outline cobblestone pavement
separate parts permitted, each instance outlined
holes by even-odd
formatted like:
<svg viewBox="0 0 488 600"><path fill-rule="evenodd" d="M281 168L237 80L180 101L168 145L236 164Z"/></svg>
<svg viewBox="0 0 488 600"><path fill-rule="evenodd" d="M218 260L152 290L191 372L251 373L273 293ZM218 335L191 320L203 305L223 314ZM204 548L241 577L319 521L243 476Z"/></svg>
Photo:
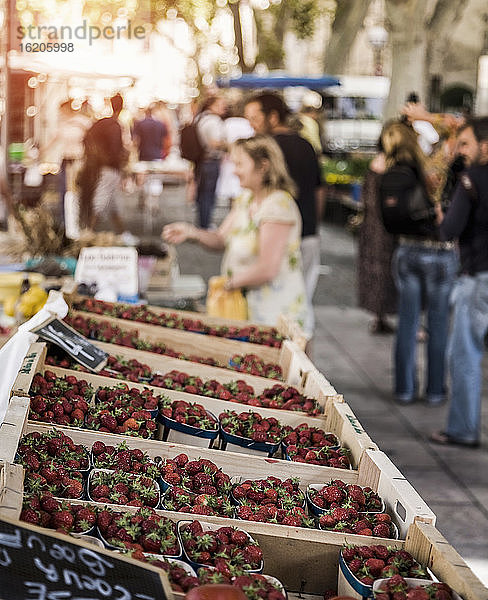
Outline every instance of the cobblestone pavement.
<svg viewBox="0 0 488 600"><path fill-rule="evenodd" d="M446 421L447 407L430 408L420 402L408 407L399 407L391 401L392 368L391 359L393 336L371 336L368 332L369 315L356 307L356 243L354 238L341 227L323 224L321 230L321 274L314 299L317 321L317 334L314 341L313 361L350 405L370 436L398 467L437 515L437 527L488 584L488 414L486 388L483 400L484 423L483 447L478 450L436 447L426 440L432 430L442 427ZM199 274L205 279L219 271L220 255L196 248L194 244L183 244L177 248L181 274ZM166 187L159 213L152 218L153 233L159 234L163 223L178 220L193 220L193 207L186 203L180 188ZM140 233L143 222L143 213L129 210L131 203L127 200L127 210L134 233ZM225 214L225 206L216 211L217 221Z"/></svg>

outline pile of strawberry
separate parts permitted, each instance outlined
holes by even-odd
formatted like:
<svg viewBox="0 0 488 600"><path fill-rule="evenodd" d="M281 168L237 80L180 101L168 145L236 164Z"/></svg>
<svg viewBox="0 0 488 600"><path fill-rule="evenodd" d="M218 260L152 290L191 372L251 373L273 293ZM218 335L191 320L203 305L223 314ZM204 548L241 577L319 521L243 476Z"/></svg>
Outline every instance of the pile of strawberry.
<svg viewBox="0 0 488 600"><path fill-rule="evenodd" d="M226 496L219 496L207 493L194 493L186 490L178 486L171 486L165 493L162 500L163 509L173 511L205 516L220 516L229 518L233 516L234 509L228 497Z"/></svg>
<svg viewBox="0 0 488 600"><path fill-rule="evenodd" d="M159 486L155 480L144 475L138 475L131 473L127 473L120 471L103 471L94 470L90 473L89 482L89 494L93 501L108 504L106 503L140 507L144 506L155 507L159 504Z"/></svg>
<svg viewBox="0 0 488 600"><path fill-rule="evenodd" d="M245 520L280 524L298 527L314 527L314 521L308 517L304 508L305 502L304 496L299 487L299 479L288 479L283 481L270 475L267 479L252 481L248 480L236 486L233 491L233 496L238 505L236 509L236 517Z"/></svg>
<svg viewBox="0 0 488 600"><path fill-rule="evenodd" d="M284 431L283 444L286 446L292 445L301 448L313 448L317 449L323 447L336 447L340 446L340 442L335 434L326 432L316 427L311 427L307 424L303 423L294 428L290 426L284 426L283 431Z"/></svg>
<svg viewBox="0 0 488 600"><path fill-rule="evenodd" d="M43 375L38 373L34 376L29 393L31 397L29 419L62 425L82 426L94 391L85 380L78 380L72 376L68 376L61 378L57 377L52 371L46 370Z"/></svg>
<svg viewBox="0 0 488 600"><path fill-rule="evenodd" d="M252 375L276 379L282 379L282 370L279 365L271 363L265 363L261 358L254 354L242 355L238 355L236 354L231 357L229 364L229 368L233 369L239 372L247 373Z"/></svg>
<svg viewBox="0 0 488 600"><path fill-rule="evenodd" d="M26 471L24 484L26 492L32 494L39 494L43 492L48 492L60 497L77 499L83 495L83 478L82 471L87 471L90 467L88 450L84 446L75 444L72 439L59 431L52 430L46 433L33 432L24 436L21 440L17 450L19 461L24 467Z"/></svg>
<svg viewBox="0 0 488 600"><path fill-rule="evenodd" d="M165 459L159 463L160 474L162 478L168 485L181 487L188 491L198 494L203 494L225 496L229 495L231 491L231 484L229 475L225 473L211 461L207 459L201 459L190 461L187 455L182 453L178 455L173 459Z"/></svg>
<svg viewBox="0 0 488 600"><path fill-rule="evenodd" d="M24 501L23 508L20 515L20 520L30 524L61 531L68 533L84 533L88 532L96 525L97 517L97 512L95 508L87 506L72 504L68 502L58 500L50 494L46 493L41 495L24 496Z"/></svg>
<svg viewBox="0 0 488 600"><path fill-rule="evenodd" d="M285 387L277 384L271 388L265 389L261 394L256 395L253 388L244 381L240 380L222 384L215 380L203 381L200 377L191 376L183 372L174 370L163 375L155 375L151 381L152 385L169 389L207 396L255 406L306 412L313 415L320 413L322 409L317 404L315 400L304 396L292 387Z"/></svg>
<svg viewBox="0 0 488 600"><path fill-rule="evenodd" d="M213 326L205 325L202 321L189 318L181 318L175 313L162 312L158 314L144 306L138 306L107 303L90 298L86 298L74 305L76 309L92 313L157 325L165 327L200 333L215 336L236 339L248 339L250 342L280 348L283 338L276 328L241 327Z"/></svg>
<svg viewBox="0 0 488 600"><path fill-rule="evenodd" d="M319 528L330 531L339 531L343 533L372 536L384 538L393 538L395 534L395 530L390 516L386 513L359 513L355 508L348 508L338 507L320 516L319 521Z"/></svg>
<svg viewBox="0 0 488 600"><path fill-rule="evenodd" d="M151 379L152 375L150 367L134 359L127 360L120 356L112 356L110 355L107 360L107 364L99 374L108 377L114 377L135 382L148 381Z"/></svg>
<svg viewBox="0 0 488 600"><path fill-rule="evenodd" d="M304 508L300 506L295 506L291 508L279 508L274 504L265 504L261 505L253 504L241 504L236 508L235 513L236 518L243 520L286 525L296 527L301 527L314 528L315 524L313 519L309 518Z"/></svg>
<svg viewBox="0 0 488 600"><path fill-rule="evenodd" d="M227 368L238 371L269 378L282 379L282 371L280 366L272 363L266 363L255 354L241 355L234 355L228 364L222 363L214 358L195 355L188 355L172 349L161 343L155 343L139 338L139 331L127 331L107 321L98 321L78 315L73 317L69 315L64 319L69 325L85 336L96 340L168 356L174 358L214 366Z"/></svg>
<svg viewBox="0 0 488 600"><path fill-rule="evenodd" d="M150 411L157 409L159 400L148 388L142 391L135 389L131 389L125 384L119 384L118 386L101 388L97 391L97 401L96 406L91 408L85 419L85 424L87 428L106 432L136 436L147 438L152 437L156 428L155 420Z"/></svg>
<svg viewBox="0 0 488 600"><path fill-rule="evenodd" d="M130 388L126 383L120 383L115 386L109 387L102 387L97 390L96 398L98 402L105 402L117 407L121 407L129 405L136 409L146 410L150 411L158 409L160 397L154 395L150 389L144 388L142 391L136 388Z"/></svg>
<svg viewBox="0 0 488 600"><path fill-rule="evenodd" d="M258 398L260 402L259 406L269 408L296 411L301 411L311 415L315 415L321 413L322 409L313 398L308 398L299 392L296 388L288 386L284 386L276 383L273 387L265 389Z"/></svg>
<svg viewBox="0 0 488 600"><path fill-rule="evenodd" d="M375 591L375 600L451 600L453 597L453 591L447 584L438 582L433 582L427 585L412 586L406 582L404 578L399 575L394 575L393 577L379 584L378 591Z"/></svg>
<svg viewBox="0 0 488 600"><path fill-rule="evenodd" d="M222 384L215 380L209 380L205 382L199 377L193 376L181 371L173 370L163 375L155 375L150 384L160 387L164 387L168 389L217 398L224 400L231 400L239 396L238 402L247 403L254 395L254 389L243 380Z"/></svg>
<svg viewBox="0 0 488 600"><path fill-rule="evenodd" d="M199 581L201 585L212 584L222 584L233 585L241 589L249 600L286 600L282 590L273 581L258 573L247 573L240 569L207 569L201 568L198 573L199 577Z"/></svg>
<svg viewBox="0 0 488 600"><path fill-rule="evenodd" d="M224 384L214 380L203 381L200 377L192 376L184 372L173 370L163 375L153 374L148 366L133 359L127 361L119 357L109 356L105 367L99 374L104 376L118 378L136 382L143 381L149 382L153 386L226 400L252 406L305 412L311 416L319 414L324 411L313 398L307 398L294 388L277 384L271 388L267 388L261 394L256 395L252 386L241 380L234 381ZM71 359L50 351L46 360L46 364L85 371L84 367L78 365Z"/></svg>
<svg viewBox="0 0 488 600"><path fill-rule="evenodd" d="M173 521L157 514L153 509L145 507L134 513L125 513L117 512L107 509L99 510L97 518L98 529L104 540L111 545L144 552L169 556L179 556L181 552L175 525Z"/></svg>
<svg viewBox="0 0 488 600"><path fill-rule="evenodd" d="M404 550L398 550L382 545L374 545L370 546L346 546L341 551L341 555L351 572L365 585L371 586L376 579L392 577L394 575L399 575L406 577L425 579L429 578L426 570L413 558L411 554Z"/></svg>
<svg viewBox="0 0 488 600"><path fill-rule="evenodd" d="M308 495L311 502L321 509L331 510L338 507L351 508L355 509L358 513L367 512L378 512L382 510L383 506L381 498L369 487L362 487L352 484L347 484L340 480L334 480L319 489L309 487L308 491Z"/></svg>
<svg viewBox="0 0 488 600"><path fill-rule="evenodd" d="M234 411L225 411L219 415L220 428L227 433L261 443L276 444L280 442L282 438L282 430L279 421L273 417L263 418L259 413L251 412L243 412L238 414Z"/></svg>
<svg viewBox="0 0 488 600"><path fill-rule="evenodd" d="M324 447L317 449L313 449L301 448L294 445L289 445L286 450L286 455L291 461L326 466L343 469L348 469L352 466L349 457L350 451L346 448L339 448L337 451L329 447Z"/></svg>
<svg viewBox="0 0 488 600"><path fill-rule="evenodd" d="M258 544L252 540L245 531L232 527L223 527L205 531L199 521L181 524L179 531L185 554L190 561L198 564L217 567L222 564L238 566L246 570L260 570L262 566L263 554Z"/></svg>
<svg viewBox="0 0 488 600"><path fill-rule="evenodd" d="M188 425L205 430L217 430L219 426L218 421L211 416L201 404L187 402L183 400L175 400L173 401L169 398L163 396L160 406L160 413L166 417L180 423Z"/></svg>
<svg viewBox="0 0 488 600"><path fill-rule="evenodd" d="M293 478L289 478L284 481L273 476L269 476L265 479L257 480L247 480L235 486L232 493L235 500L238 504L257 505L273 505L279 508L289 509L298 506L303 507L305 503L305 498L303 493L299 487L299 479Z"/></svg>
<svg viewBox="0 0 488 600"><path fill-rule="evenodd" d="M106 445L102 441L97 441L92 445L93 467L103 469L119 470L128 473L141 474L156 480L159 476L159 468L149 457L146 453L139 449L130 449L125 441L116 446Z"/></svg>
<svg viewBox="0 0 488 600"><path fill-rule="evenodd" d="M147 381L151 380L152 374L149 366L139 362L135 359L126 360L121 357L116 357L109 354L105 368L100 371L99 375L118 379L122 379L134 382ZM78 363L68 355L51 345L48 350L48 354L46 358L46 364L63 368L75 370L88 373L88 369Z"/></svg>

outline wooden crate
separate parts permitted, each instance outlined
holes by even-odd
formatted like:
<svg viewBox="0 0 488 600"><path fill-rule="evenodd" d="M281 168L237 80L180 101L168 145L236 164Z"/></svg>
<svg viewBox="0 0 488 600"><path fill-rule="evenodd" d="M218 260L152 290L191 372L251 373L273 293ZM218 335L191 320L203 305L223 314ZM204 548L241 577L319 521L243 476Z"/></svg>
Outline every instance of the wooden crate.
<svg viewBox="0 0 488 600"><path fill-rule="evenodd" d="M258 479L265 478L270 474L283 479L291 477L299 477L304 491L309 484L339 478L349 483L355 483L359 477L357 471L312 465L256 456L245 456L241 454L156 440L152 440L69 427L56 426L56 430L61 431L70 437L78 444L83 444L91 448L94 442L99 440L108 445L116 445L124 441L129 448L138 448L148 453L151 458L172 458L181 453L187 454L192 461L203 457L212 461L232 477L247 479ZM37 423L29 420L25 432L29 433L35 431L46 432L52 429L54 425Z"/></svg>
<svg viewBox="0 0 488 600"><path fill-rule="evenodd" d="M317 399L319 403L324 409L324 414L314 417L295 411L279 410L250 406L209 397L190 394L183 392L127 381L127 385L141 390L145 388L151 389L155 395L165 395L174 400L181 399L191 402L199 402L207 409L217 415L226 410L232 410L239 412L252 410L260 414L264 417L275 417L283 424L295 427L303 423L336 434L343 444L351 450L353 466L357 467L365 450L378 448L361 426L351 409L343 400L341 396L330 396L320 395L320 386L317 387L319 395ZM103 376L50 366L46 366L60 377L67 375L73 375L79 379L85 379L95 388L103 386L115 386L120 380ZM35 368L31 368L28 375L23 375L22 384L22 393L28 393L35 372L44 372L45 345L36 343L33 350L28 354L36 354ZM321 382L320 374L311 373L307 380L307 386L317 379Z"/></svg>
<svg viewBox="0 0 488 600"><path fill-rule="evenodd" d="M164 395L174 400L178 399L190 402L198 402L217 416L222 412L228 410L233 410L237 412L245 412L252 410L265 417L275 417L280 423L294 427L304 423L335 434L340 440L343 445L351 450L351 460L354 467L358 466L363 453L368 449L377 449L377 447L362 428L348 405L339 399L329 399L325 405L325 413L317 417L312 417L296 411L279 410L250 406L243 404L161 388L127 381L126 383L131 387L139 389L149 388L156 395ZM95 389L102 386L113 386L121 381L112 378L49 366L49 369L61 377L67 375L73 375L79 379L87 380Z"/></svg>
<svg viewBox="0 0 488 600"><path fill-rule="evenodd" d="M259 393L275 383L284 384L275 380L247 375L223 369L175 359L164 358L157 354L134 350L121 346L96 342L97 346L109 352L128 360L134 358L148 365L153 372L165 373L175 368L205 379L217 379L222 383L243 379ZM27 395L36 372L42 372L45 366L46 344L42 343L35 343L30 348L28 356L36 354L36 359L28 372L18 376L12 388L12 394L19 395ZM324 393L330 391L327 385L312 385L312 383L323 379L318 372L307 371L306 384L307 390L306 395L315 398L324 411L329 400L342 400L341 396L334 394L329 396ZM183 392L173 392L190 401L200 401L206 398L213 401L212 407L205 405L210 410L248 410L257 408L242 404L229 402L202 396L194 395ZM324 416L312 417L298 411L287 411L259 408L258 412L265 411L267 415L278 418L281 414L290 413L304 422L317 425ZM113 385L120 379L103 377L103 380L93 379L98 385ZM172 397L171 391L164 388L144 385L141 387L148 387L159 395L165 394ZM87 379L92 374L76 371L69 371L76 376ZM57 372L58 367L47 365L49 369ZM126 382L137 387L138 383ZM64 375L70 370L62 369ZM304 363L296 363L295 368L299 369L298 364ZM293 347L288 351L293 354Z"/></svg>
<svg viewBox="0 0 488 600"><path fill-rule="evenodd" d="M92 319L98 322L107 321L113 325L119 327L125 331L137 332L141 339L154 343L163 343L172 349L191 355L208 356L216 359L223 363L228 363L230 357L236 354L255 354L268 363L280 364L281 349L214 336L203 335L193 332L156 326L150 324L127 320L74 310L69 313L74 317L81 316Z"/></svg>
<svg viewBox="0 0 488 600"><path fill-rule="evenodd" d="M399 529L401 536L405 537L410 524L418 520L435 524L435 516L404 478L391 483L391 473L386 474L380 469L392 466L385 455L378 451L367 451L368 460L361 460L358 471L341 469L252 456L247 456L242 460L243 455L233 453L153 440L145 440L131 437L66 427L57 427L76 442L91 447L95 440L100 440L112 446L125 440L129 448L139 448L147 452L150 457L172 458L180 453L185 453L193 460L200 458L207 458L213 462L231 476L246 479L257 479L264 478L271 474L281 478L296 477L300 478L300 486L303 491L312 483L326 483L334 479L341 479L347 483L356 483L363 486L369 486L380 494ZM28 422L26 433L33 431L47 431L52 427L34 422ZM307 529L297 529L298 533L306 538L311 531ZM291 528L280 525L272 525L283 529L283 534Z"/></svg>
<svg viewBox="0 0 488 600"><path fill-rule="evenodd" d="M157 372L163 374L173 370L184 372L192 376L199 377L204 381L215 379L222 383L227 383L237 380L243 380L255 390L258 394L277 383L283 384L280 381L236 372L228 369L172 358L167 356L154 353L97 341L92 341L93 344L110 354L127 360L134 359L144 364L148 365L153 373Z"/></svg>
<svg viewBox="0 0 488 600"><path fill-rule="evenodd" d="M0 459L0 516L13 519L17 519L22 509L24 471L22 466L13 464Z"/></svg>
<svg viewBox="0 0 488 600"><path fill-rule="evenodd" d="M0 461L4 461L10 464L14 462L19 441L25 429L28 417L29 405L29 397L13 397L10 400L4 420L0 427Z"/></svg>
<svg viewBox="0 0 488 600"><path fill-rule="evenodd" d="M263 324L257 324L250 321L245 321L221 318L222 317L212 317L204 313L163 308L158 306L147 305L146 308L158 314L176 315L181 318L185 318L199 320L205 324L210 326L245 327L253 326L259 328L271 328L274 326ZM276 328L281 335L296 342L301 349L305 349L306 338L299 325L289 318L282 316L276 326ZM74 293L70 293L66 288L64 292L65 299L70 306L84 298ZM261 344L251 344L254 348L261 347ZM88 315L93 313L84 313Z"/></svg>

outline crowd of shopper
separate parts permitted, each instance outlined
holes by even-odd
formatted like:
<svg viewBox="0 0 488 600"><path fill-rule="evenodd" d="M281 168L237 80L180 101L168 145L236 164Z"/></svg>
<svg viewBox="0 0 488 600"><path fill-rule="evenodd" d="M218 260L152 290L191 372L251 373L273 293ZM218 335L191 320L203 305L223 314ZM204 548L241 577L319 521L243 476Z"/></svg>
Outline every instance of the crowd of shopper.
<svg viewBox="0 0 488 600"><path fill-rule="evenodd" d="M480 440L481 361L488 329L488 118L465 120L429 113L418 102L405 105L402 118L385 124L378 142L378 153L371 162L362 186L363 219L359 237L358 281L359 305L374 315L370 333L396 333L393 358L394 372L393 398L403 406L423 398L432 407L451 399L447 430L431 435L432 442L477 447ZM198 153L193 166L197 224L174 223L164 227L163 238L176 245L188 239L224 253L221 270L226 290L241 289L245 293L249 318L256 323L276 324L281 312L298 320L310 338L314 328L312 301L318 278L320 262L320 239L317 231L325 195L320 165L320 131L316 111L306 108L297 120L278 93L262 93L251 97L240 107L230 107L223 94L211 94L195 109L191 126ZM163 102L147 106L143 115L132 120L129 140L119 119L124 99L118 94L111 99L112 114L96 121L73 110L69 102L61 104L59 130L50 145L70 138L71 143L62 143L58 217L64 219L63 204L67 190L73 190L77 170L81 225L94 229L112 228L119 232L125 230L118 206L122 173L131 149L141 162L165 159L172 144L177 142L174 126ZM230 211L218 228L213 224L213 210L218 193L231 201ZM421 341L426 341L426 377L418 377L417 350ZM409 223L386 223L388 213L404 205ZM411 212L419 197L429 207L421 219ZM419 389L419 379L425 380L425 390Z"/></svg>

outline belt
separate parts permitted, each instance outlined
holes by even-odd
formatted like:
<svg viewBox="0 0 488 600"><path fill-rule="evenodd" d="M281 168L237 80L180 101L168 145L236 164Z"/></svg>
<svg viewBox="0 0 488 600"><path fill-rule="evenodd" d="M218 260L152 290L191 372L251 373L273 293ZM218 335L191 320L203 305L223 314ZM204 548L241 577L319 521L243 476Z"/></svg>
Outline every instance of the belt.
<svg viewBox="0 0 488 600"><path fill-rule="evenodd" d="M426 239L410 237L400 236L399 239L399 244L402 245L412 246L425 248L439 250L452 250L456 248L456 243L453 241L442 241Z"/></svg>

